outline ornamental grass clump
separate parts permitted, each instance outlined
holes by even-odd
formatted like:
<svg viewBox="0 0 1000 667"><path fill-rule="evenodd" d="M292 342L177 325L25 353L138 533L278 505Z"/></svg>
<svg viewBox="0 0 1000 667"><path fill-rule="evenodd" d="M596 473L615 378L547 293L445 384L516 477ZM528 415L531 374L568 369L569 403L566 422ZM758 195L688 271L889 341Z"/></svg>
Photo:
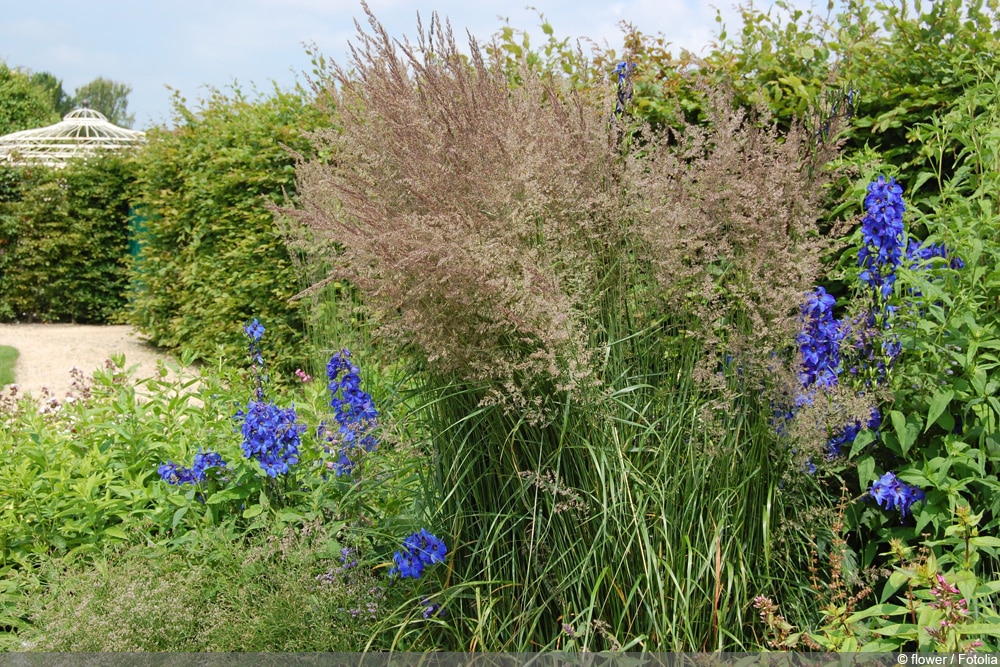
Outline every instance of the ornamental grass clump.
<svg viewBox="0 0 1000 667"><path fill-rule="evenodd" d="M650 265L661 299L694 315L698 333L708 345L739 357L741 368L763 388L763 378L773 381L774 351L783 350L799 330L798 312L788 305L801 302L801 295L814 287L821 274L821 258L843 230L838 226L821 235L818 224L824 187L831 174L826 166L839 147L835 141L815 143L807 131L794 125L783 135L766 114L737 109L725 90L707 90L706 124L685 127L676 132L657 132L644 127L636 154L627 162L623 180L629 190L625 205L640 243L639 256ZM714 369L715 358L707 357L706 366Z"/></svg>
<svg viewBox="0 0 1000 667"><path fill-rule="evenodd" d="M606 87L579 88L559 76L536 76L523 58L521 76L509 77L511 62L473 42L460 53L449 28L435 16L416 42L394 42L369 13L370 31L359 34L349 66L334 65L319 74L318 97L336 106L337 131L314 133L314 149L331 160L302 160L296 168L301 209L289 212L318 249L336 242L338 250L315 259L333 266L330 280L356 288L383 353L407 365L414 432L430 454L429 482L450 539L448 615L430 623L455 650L472 645L496 650L552 648L566 641L563 624L575 622L573 644L587 650L632 645L684 650L727 646L749 603L750 579L771 567L769 502L781 473L773 464L776 437L767 424L772 352L785 350L798 327L794 302L818 280L821 253L829 244L818 228L825 160L837 150L833 142L816 146L800 128L783 136L766 117L736 111L728 94L715 90L707 130L688 126L666 137L638 125L629 111L630 65L607 71ZM694 569L698 573L680 595L669 592ZM558 479L558 492L530 480ZM337 386L351 369L338 365Z"/></svg>

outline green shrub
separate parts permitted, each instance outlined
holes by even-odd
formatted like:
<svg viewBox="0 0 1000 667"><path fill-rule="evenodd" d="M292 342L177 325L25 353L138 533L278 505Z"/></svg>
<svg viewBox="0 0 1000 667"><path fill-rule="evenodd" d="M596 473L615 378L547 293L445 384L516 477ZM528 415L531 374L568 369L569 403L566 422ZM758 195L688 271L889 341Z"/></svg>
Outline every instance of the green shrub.
<svg viewBox="0 0 1000 667"><path fill-rule="evenodd" d="M852 115L846 134L846 153L853 154L871 146L883 156L913 197L919 195L914 178L936 158L916 136L918 126L950 112L969 87L974 87L983 69L995 74L999 44L997 4L983 1L937 0L927 3L853 0L822 17L814 10L798 10L780 1L767 11L748 6L742 7L743 28L736 39L722 39L708 58L703 73L733 82L742 102L763 104L782 120L811 115L814 130L820 131L833 106ZM944 146L946 175L955 167L948 158L955 145Z"/></svg>
<svg viewBox="0 0 1000 667"><path fill-rule="evenodd" d="M279 367L289 372L304 362L304 326L301 307L288 301L300 288L294 264L269 206L294 200L294 151L308 152L307 131L326 124L302 92L274 91L270 97L250 101L237 89L229 95L214 90L198 110L189 109L178 95L175 99L175 129L153 129L147 135L148 143L140 155L137 200L143 220L138 236L140 249L131 321L155 343L209 357L222 353L231 359L244 359L240 326L254 316L268 323L272 349L280 351Z"/></svg>
<svg viewBox="0 0 1000 667"><path fill-rule="evenodd" d="M101 155L73 161L63 168L24 167L14 171L10 190L0 203L0 318L17 320L101 323L119 320L127 300L131 262L129 251L129 201L135 165L129 155L106 153Z"/></svg>
<svg viewBox="0 0 1000 667"><path fill-rule="evenodd" d="M157 466L170 451L197 443L209 447L215 439L231 436L229 406L201 408L192 403L192 387L198 380L187 375L176 381L158 377L132 384L119 357L116 366L98 373L92 384L78 372L76 396L62 401L49 399L41 403L4 397L4 417L0 429L0 446L5 462L0 469L4 501L0 511L0 568L31 568L51 556L79 557L99 552L104 545L129 539L129 534L144 525L149 536L170 531L170 515L157 524L154 516L156 500L164 498L167 492L155 484ZM217 395L224 393L217 385L202 381L205 390Z"/></svg>

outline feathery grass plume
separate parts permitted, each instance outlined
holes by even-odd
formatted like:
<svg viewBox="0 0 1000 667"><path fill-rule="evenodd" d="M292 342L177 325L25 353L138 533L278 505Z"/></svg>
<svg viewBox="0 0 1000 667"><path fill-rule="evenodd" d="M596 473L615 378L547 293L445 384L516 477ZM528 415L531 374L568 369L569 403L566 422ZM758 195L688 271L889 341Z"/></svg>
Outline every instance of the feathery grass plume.
<svg viewBox="0 0 1000 667"><path fill-rule="evenodd" d="M313 137L320 150L338 156L334 165L306 161L297 168L304 210L294 213L322 236L335 239L345 248L337 273L363 290L366 304L377 314L382 334L403 345L414 344L434 371L489 386L487 399L522 412L542 413L539 397L576 388L592 379L592 361L587 351L591 312L609 253L624 237L614 190L617 150L609 139L608 112L581 93L529 75L512 91L502 70L486 60L478 43L470 39L468 56L460 54L449 25L434 16L426 33L421 27L418 44L393 42L369 11L371 34L360 31L349 71L334 64L325 92L336 100L341 128Z"/></svg>
<svg viewBox="0 0 1000 667"><path fill-rule="evenodd" d="M839 230L824 238L819 232L823 188L830 174L822 168L837 153L837 142L811 143L809 134L798 124L782 135L766 115L750 115L734 106L730 93L720 89L706 89L708 126L687 126L676 132L644 133L639 151L628 160L629 208L636 232L644 241L645 258L651 262L663 298L694 315L706 345L737 356L747 375L774 364L768 355L787 346L798 330L798 306L821 272L821 255Z"/></svg>

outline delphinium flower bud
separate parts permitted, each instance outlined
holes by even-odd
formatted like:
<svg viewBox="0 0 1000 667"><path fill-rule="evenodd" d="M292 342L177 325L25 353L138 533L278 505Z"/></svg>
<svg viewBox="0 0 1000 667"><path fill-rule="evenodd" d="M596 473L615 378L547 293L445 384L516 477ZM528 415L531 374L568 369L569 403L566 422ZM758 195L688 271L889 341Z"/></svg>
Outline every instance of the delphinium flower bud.
<svg viewBox="0 0 1000 667"><path fill-rule="evenodd" d="M614 73L617 77L617 86L616 115L621 116L625 111L632 100L633 95L632 78L637 66L634 62L622 61L615 66Z"/></svg>
<svg viewBox="0 0 1000 667"><path fill-rule="evenodd" d="M263 373L264 365L263 357L261 351L260 342L265 330L262 324L255 318L244 325L244 333L248 339L248 355L250 359L252 370L254 374L254 387L256 400L260 401L264 401L264 388L265 378Z"/></svg>

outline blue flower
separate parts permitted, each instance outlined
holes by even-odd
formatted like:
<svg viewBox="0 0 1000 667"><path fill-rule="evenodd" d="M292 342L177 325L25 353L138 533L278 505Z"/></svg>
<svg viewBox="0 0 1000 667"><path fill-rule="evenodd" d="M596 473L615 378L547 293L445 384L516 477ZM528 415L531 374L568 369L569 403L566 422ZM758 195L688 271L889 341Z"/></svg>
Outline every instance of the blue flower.
<svg viewBox="0 0 1000 667"><path fill-rule="evenodd" d="M634 73L637 66L636 63L626 61L622 61L617 63L614 69L614 73L617 75L619 83L623 83L627 77Z"/></svg>
<svg viewBox="0 0 1000 667"><path fill-rule="evenodd" d="M860 421L855 421L845 426L843 430L831 437L827 444L828 450L828 459L841 455L844 447L853 444L857 436L863 428ZM865 427L871 430L877 430L881 424L881 412L877 407L873 407Z"/></svg>
<svg viewBox="0 0 1000 667"><path fill-rule="evenodd" d="M892 471L885 473L880 479L873 483L869 493L879 506L889 510L894 508L899 510L902 516L909 514L912 504L925 499L924 492L899 480Z"/></svg>
<svg viewBox="0 0 1000 667"><path fill-rule="evenodd" d="M165 481L169 484L178 486L189 483L195 483L197 481L190 470L172 462L168 462L159 466L157 471L163 481Z"/></svg>
<svg viewBox="0 0 1000 667"><path fill-rule="evenodd" d="M200 448L194 458L193 465L191 470L194 477L200 481L204 480L206 476L206 471L210 468L225 468L226 464L221 455L215 452L209 451L203 452Z"/></svg>
<svg viewBox="0 0 1000 667"><path fill-rule="evenodd" d="M245 412L239 411L235 417L244 420L241 429L243 437L242 449L245 457L249 459L256 459L264 472L272 478L289 472L290 467L299 461L299 448L305 427L297 423L297 415L294 408L282 409L273 404L261 401L252 401Z"/></svg>
<svg viewBox="0 0 1000 667"><path fill-rule="evenodd" d="M902 261L904 236L903 217L905 206L902 196L902 188L891 178L880 177L869 185L865 202L866 214L862 222L862 233L863 243L857 256L860 269L859 279L869 285L882 301L891 296L896 278L895 271Z"/></svg>
<svg viewBox="0 0 1000 667"><path fill-rule="evenodd" d="M397 574L403 578L419 578L422 576L425 566L424 562L414 554L397 551L393 556L395 567L390 571L390 575Z"/></svg>
<svg viewBox="0 0 1000 667"><path fill-rule="evenodd" d="M444 542L423 528L420 531L404 539L403 544L403 550L394 553L394 566L390 571L390 576L399 576L405 578L419 578L427 566L442 562L447 552L447 548Z"/></svg>
<svg viewBox="0 0 1000 667"><path fill-rule="evenodd" d="M615 111L616 115L622 115L631 102L633 97L631 78L634 73L636 68L636 64L631 62L623 61L617 64L614 71L618 78L616 100L616 107Z"/></svg>
<svg viewBox="0 0 1000 667"><path fill-rule="evenodd" d="M947 246L943 244L933 244L926 246L921 245L918 241L911 239L907 247L906 256L914 270L920 270L928 268L934 258L947 259L949 254ZM949 264L949 268L956 269L962 269L965 265L963 260L957 256L952 258Z"/></svg>
<svg viewBox="0 0 1000 667"><path fill-rule="evenodd" d="M444 542L426 530L422 528L419 532L412 535L404 540L403 545L412 553L417 553L428 564L438 563L443 562L444 555L448 552Z"/></svg>
<svg viewBox="0 0 1000 667"><path fill-rule="evenodd" d="M338 433L336 437L331 434L326 437L329 442L339 439L341 447L338 453L338 460L331 466L338 476L352 472L354 466L348 455L351 450L359 446L370 453L377 447L378 441L373 432L377 425L378 411L371 396L361 389L360 370L350 362L350 350L344 349L332 356L327 366L328 386L331 393L330 404L334 412L334 417L338 424Z"/></svg>
<svg viewBox="0 0 1000 667"><path fill-rule="evenodd" d="M833 318L833 309L836 304L835 298L827 293L823 287L819 287L801 307L801 312L804 320L802 329L796 337L802 357L802 370L800 377L803 388L808 389L815 385L826 387L836 386L840 369L840 343L844 336L840 322Z"/></svg>
<svg viewBox="0 0 1000 667"><path fill-rule="evenodd" d="M217 453L209 451L204 452L200 449L195 456L192 468L185 468L170 461L159 466L157 471L161 479L173 485L196 484L206 480L206 470L214 467L218 468L227 467L221 456Z"/></svg>
<svg viewBox="0 0 1000 667"><path fill-rule="evenodd" d="M244 333L254 342L259 342L265 332L265 329L261 323L255 318L244 326Z"/></svg>
<svg viewBox="0 0 1000 667"><path fill-rule="evenodd" d="M444 616L446 612L445 611L440 604L431 602L426 596L421 598L421 604L424 608L422 614L424 619L428 619L432 616Z"/></svg>

